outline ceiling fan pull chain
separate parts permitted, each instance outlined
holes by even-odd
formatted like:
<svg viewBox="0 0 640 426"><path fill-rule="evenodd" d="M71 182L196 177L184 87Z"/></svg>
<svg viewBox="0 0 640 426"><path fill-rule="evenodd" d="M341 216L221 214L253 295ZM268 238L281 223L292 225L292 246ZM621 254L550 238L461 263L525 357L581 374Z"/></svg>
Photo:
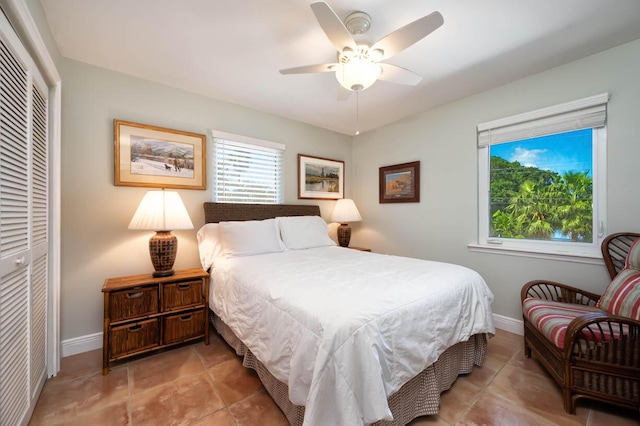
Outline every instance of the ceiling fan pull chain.
<svg viewBox="0 0 640 426"><path fill-rule="evenodd" d="M359 91L360 90L356 91L356 125L357 127L355 135L359 135L360 131L359 133Z"/></svg>

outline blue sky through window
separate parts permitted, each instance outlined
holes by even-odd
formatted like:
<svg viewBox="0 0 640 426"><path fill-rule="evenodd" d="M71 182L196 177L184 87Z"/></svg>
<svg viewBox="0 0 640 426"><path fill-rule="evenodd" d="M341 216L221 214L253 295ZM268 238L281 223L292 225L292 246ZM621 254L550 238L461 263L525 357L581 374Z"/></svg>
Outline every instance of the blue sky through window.
<svg viewBox="0 0 640 426"><path fill-rule="evenodd" d="M517 161L524 166L536 167L540 169L553 171L562 175L568 172L587 172L589 177L592 177L592 129L589 128L565 133L550 135L495 145L490 146L490 155L500 157L510 162Z"/></svg>

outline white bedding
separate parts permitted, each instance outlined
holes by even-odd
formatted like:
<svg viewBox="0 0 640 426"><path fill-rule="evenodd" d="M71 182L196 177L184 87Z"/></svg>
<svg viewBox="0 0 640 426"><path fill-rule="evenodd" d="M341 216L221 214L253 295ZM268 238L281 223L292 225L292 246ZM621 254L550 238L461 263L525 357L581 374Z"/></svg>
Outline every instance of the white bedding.
<svg viewBox="0 0 640 426"><path fill-rule="evenodd" d="M358 251L335 246L216 260L210 294L210 306L278 380L288 384L290 401L306 407L304 425L358 425L393 419L386 400L406 382L435 361L445 349L478 333L495 333L491 310L492 294L478 273L462 266Z"/></svg>

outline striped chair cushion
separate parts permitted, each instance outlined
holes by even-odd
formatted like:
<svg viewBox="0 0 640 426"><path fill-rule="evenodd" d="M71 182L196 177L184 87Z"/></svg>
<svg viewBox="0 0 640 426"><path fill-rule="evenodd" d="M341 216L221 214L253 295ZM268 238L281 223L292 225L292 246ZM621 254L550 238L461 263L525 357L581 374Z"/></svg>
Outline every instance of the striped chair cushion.
<svg viewBox="0 0 640 426"><path fill-rule="evenodd" d="M560 349L564 349L564 340L567 328L570 322L575 318L590 313L602 313L602 310L592 306L570 304L532 298L526 298L523 303L523 312L526 319L548 339Z"/></svg>
<svg viewBox="0 0 640 426"><path fill-rule="evenodd" d="M613 315L617 315L634 319L640 321L640 239L638 239L630 249L626 259L625 266L606 288L599 301L598 306L605 311Z"/></svg>

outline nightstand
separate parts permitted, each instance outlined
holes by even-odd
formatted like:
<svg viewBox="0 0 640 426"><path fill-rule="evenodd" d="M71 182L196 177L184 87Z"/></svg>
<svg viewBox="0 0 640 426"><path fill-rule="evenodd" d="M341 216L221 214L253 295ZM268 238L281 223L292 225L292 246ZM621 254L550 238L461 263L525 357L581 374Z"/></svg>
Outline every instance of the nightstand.
<svg viewBox="0 0 640 426"><path fill-rule="evenodd" d="M346 248L362 251L369 252L371 252L371 250L370 248L358 247L354 246L350 246Z"/></svg>
<svg viewBox="0 0 640 426"><path fill-rule="evenodd" d="M156 278L149 274L106 279L102 288L104 295L103 366L103 375L108 374L110 362L190 341L204 338L205 344L209 345L209 327L207 306L209 289L208 283L209 277L205 271L199 268L175 271L173 276Z"/></svg>

